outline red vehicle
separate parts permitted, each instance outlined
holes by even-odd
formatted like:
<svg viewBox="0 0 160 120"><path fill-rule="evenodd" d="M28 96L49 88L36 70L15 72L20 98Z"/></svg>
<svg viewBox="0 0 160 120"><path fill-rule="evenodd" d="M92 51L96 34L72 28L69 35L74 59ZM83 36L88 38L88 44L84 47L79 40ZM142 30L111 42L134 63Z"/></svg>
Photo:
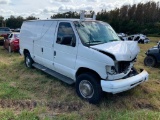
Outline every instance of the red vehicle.
<svg viewBox="0 0 160 120"><path fill-rule="evenodd" d="M19 51L19 33L11 33L8 37L8 38L4 40L4 48L9 50L7 51L9 52L15 52Z"/></svg>

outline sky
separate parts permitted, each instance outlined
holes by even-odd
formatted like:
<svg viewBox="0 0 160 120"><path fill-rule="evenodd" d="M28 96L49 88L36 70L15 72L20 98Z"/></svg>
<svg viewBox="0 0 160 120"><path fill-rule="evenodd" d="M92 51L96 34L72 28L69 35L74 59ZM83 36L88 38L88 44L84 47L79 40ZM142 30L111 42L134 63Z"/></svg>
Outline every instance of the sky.
<svg viewBox="0 0 160 120"><path fill-rule="evenodd" d="M144 3L150 0L0 0L0 16L2 16L5 18L7 18L11 16L11 15L18 16L26 17L30 16L34 16L41 19L49 19L51 15L58 13L61 13L69 11L75 11L79 12L81 10L85 10L87 11L92 10L96 12L103 10L101 9L106 9L107 11L113 9L117 7L121 7L122 5L131 4L131 5L134 4L142 2L143 3ZM151 0L156 2L160 1L160 0Z"/></svg>

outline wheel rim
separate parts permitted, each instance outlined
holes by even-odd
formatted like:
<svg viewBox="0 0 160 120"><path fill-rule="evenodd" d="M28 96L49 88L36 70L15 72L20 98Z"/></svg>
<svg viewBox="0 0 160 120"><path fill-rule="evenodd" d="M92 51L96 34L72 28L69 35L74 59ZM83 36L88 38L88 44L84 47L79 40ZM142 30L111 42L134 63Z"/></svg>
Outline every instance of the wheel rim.
<svg viewBox="0 0 160 120"><path fill-rule="evenodd" d="M26 56L26 63L27 67L30 67L30 58L29 60L28 56Z"/></svg>
<svg viewBox="0 0 160 120"><path fill-rule="evenodd" d="M84 98L91 98L93 96L94 92L94 90L92 84L87 80L82 80L79 85L79 89L81 94Z"/></svg>

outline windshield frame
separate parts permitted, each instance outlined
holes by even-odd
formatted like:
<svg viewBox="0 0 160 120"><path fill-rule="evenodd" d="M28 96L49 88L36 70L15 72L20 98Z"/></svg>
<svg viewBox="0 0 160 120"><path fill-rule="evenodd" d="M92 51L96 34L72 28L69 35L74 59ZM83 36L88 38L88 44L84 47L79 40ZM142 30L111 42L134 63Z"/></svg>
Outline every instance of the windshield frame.
<svg viewBox="0 0 160 120"><path fill-rule="evenodd" d="M118 41L122 41L120 39L114 30L108 23L100 21L73 21L73 26L74 24L75 29L77 32L79 36L81 43L85 46L89 46L87 47L101 44L104 44L109 42ZM103 41L94 40L97 41L95 43L89 39L86 43L83 38L82 37L82 36L79 31L77 26L75 25L78 24L84 25L80 23L84 23L87 24L85 23L90 22L95 24L96 23L98 25L102 25L104 27L108 27L108 30L110 27L110 31L111 29L113 33L111 33L115 35L112 37L116 37L116 39L112 39L104 42L105 41L101 42ZM91 31L90 30L90 34L89 37L91 35Z"/></svg>

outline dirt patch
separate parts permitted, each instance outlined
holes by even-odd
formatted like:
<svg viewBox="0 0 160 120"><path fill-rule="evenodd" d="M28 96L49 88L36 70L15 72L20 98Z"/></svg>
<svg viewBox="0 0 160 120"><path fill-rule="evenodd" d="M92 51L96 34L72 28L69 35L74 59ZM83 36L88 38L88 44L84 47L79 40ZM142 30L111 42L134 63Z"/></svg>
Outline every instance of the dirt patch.
<svg viewBox="0 0 160 120"><path fill-rule="evenodd" d="M144 109L155 110L159 110L158 107L157 107L146 100L141 100L137 101L134 105L135 108L138 109L136 108Z"/></svg>
<svg viewBox="0 0 160 120"><path fill-rule="evenodd" d="M0 100L0 107L3 108L12 108L17 110L26 109L30 110L36 107L37 106L37 102L33 101L29 101L28 99L28 101L18 100Z"/></svg>
<svg viewBox="0 0 160 120"><path fill-rule="evenodd" d="M43 107L48 107L46 108L50 111L56 111L57 113L70 112L75 111L79 111L82 107L83 106L82 103L78 102L68 102L70 103L66 102L42 102L38 101L26 100L0 100L0 108L11 108L17 110L22 110L26 109L27 110L31 110L38 106Z"/></svg>
<svg viewBox="0 0 160 120"><path fill-rule="evenodd" d="M70 103L66 102L60 102L58 103L50 102L48 103L47 104L47 108L48 106L49 110L55 111L56 110L58 112L66 112L79 111L82 107L83 106L82 103L78 102L68 102Z"/></svg>

